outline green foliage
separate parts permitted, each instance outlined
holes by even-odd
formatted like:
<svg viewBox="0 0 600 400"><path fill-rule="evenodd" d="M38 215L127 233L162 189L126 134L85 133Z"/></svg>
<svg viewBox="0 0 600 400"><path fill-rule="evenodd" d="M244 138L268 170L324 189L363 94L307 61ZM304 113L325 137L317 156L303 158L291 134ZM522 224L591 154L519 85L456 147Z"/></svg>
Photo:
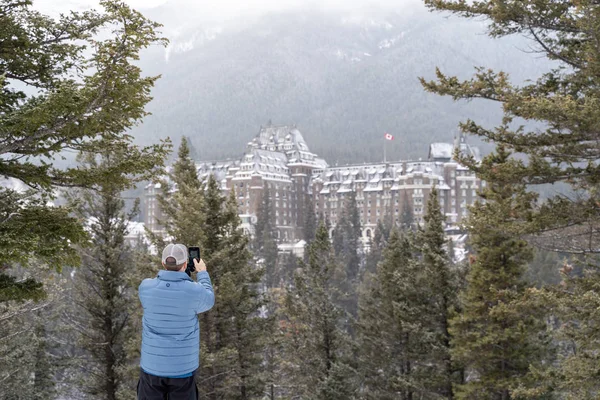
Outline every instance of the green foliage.
<svg viewBox="0 0 600 400"><path fill-rule="evenodd" d="M551 285L555 285L560 283L562 279L561 278L560 270L564 263L559 255L554 252L537 248L539 249L534 249L534 255L532 259L528 264L523 278L531 285L539 288Z"/></svg>
<svg viewBox="0 0 600 400"><path fill-rule="evenodd" d="M450 338L449 325L451 317L458 307L457 292L460 284L458 271L452 268L451 260L445 249L446 239L444 232L445 222L445 217L441 209L437 190L433 187L427 203L427 212L424 218L424 226L417 231L416 238L417 248L420 254L420 264L424 278L420 288L427 299L427 313L423 315L421 323L428 329L430 340L426 352L432 366L431 375L429 381L425 386L431 391L449 399L453 398L452 384L457 381L457 370L450 357Z"/></svg>
<svg viewBox="0 0 600 400"><path fill-rule="evenodd" d="M157 196L158 203L165 218L158 221L159 225L163 226L168 236L172 237L175 243L182 243L191 246L203 243L205 236L201 227L205 221L205 215L203 211L204 201L203 184L198 178L194 161L190 157L188 142L184 137L178 150L178 156L169 175L169 183L161 180L161 192ZM162 238L149 232L149 234L157 248L162 248Z"/></svg>
<svg viewBox="0 0 600 400"><path fill-rule="evenodd" d="M414 216L413 209L410 205L408 197L408 193L409 192L405 191L404 196L402 212L400 219L400 227L404 230L411 229L414 223Z"/></svg>
<svg viewBox="0 0 600 400"><path fill-rule="evenodd" d="M395 398L407 399L420 398L426 399L453 398L452 384L460 382L462 370L453 363L450 356L450 345L449 320L458 307L457 292L460 286L460 273L451 263L445 249L444 218L435 188L429 198L424 226L415 233L408 231L401 237L396 228L392 229L389 239L373 275L367 275L361 294L358 327L360 347L360 363L365 384L363 391L366 398L378 399ZM383 233L378 233L377 241L383 240ZM381 252L378 246L371 250Z"/></svg>
<svg viewBox="0 0 600 400"><path fill-rule="evenodd" d="M23 280L18 280L16 277L3 274L0 274L0 302L15 301L23 301L27 299L36 300L36 301L44 298L45 294L43 290L43 285L39 282L31 278Z"/></svg>
<svg viewBox="0 0 600 400"><path fill-rule="evenodd" d="M538 384L532 387L521 386L517 392L522 398L541 399L540 393L553 392L556 398L568 400L586 400L597 399L600 392L600 385L597 377L600 372L599 343L600 335L599 320L597 312L600 306L599 290L600 282L596 266L598 261L587 257L580 260L581 264L593 263L582 277L573 276L573 265L566 262L561 272L564 279L559 286L548 286L540 290L531 290L529 301L548 314L553 322L552 327L553 338L557 348L557 356L555 362L539 365L532 369L532 379Z"/></svg>
<svg viewBox="0 0 600 400"><path fill-rule="evenodd" d="M463 81L438 71L436 81L421 81L426 90L459 100L484 99L502 104L504 117L499 127L488 128L471 119L461 124L461 130L499 144L498 154L489 158L481 165L463 155L461 161L489 183L492 188L484 192L485 205L476 205L469 223L475 250L479 253L469 276L469 285L465 293L465 314L454 321L455 356L473 367L479 378L458 389L462 398L491 398L521 396L539 399L554 390L558 398L586 399L598 397L597 378L594 374L597 334L595 317L590 311L597 304L594 294L597 277L597 266L594 262L580 278L569 277L556 288L556 257L546 256L545 251L568 254L593 254L598 252L599 237L597 232L600 176L598 149L595 145L600 117L600 49L595 45L600 37L600 9L597 1L509 0L466 1L424 0L432 9L449 11L468 18L486 18L489 22L489 34L496 38L522 33L530 38L537 51L559 65L537 79L518 86L513 84L506 73L478 68L472 79ZM557 323L552 332L560 356L555 361L552 347L546 346L547 355L542 356L534 339L543 330L542 315ZM551 193L543 202L525 189L535 191L535 185L554 185L568 188L568 195ZM542 249L524 277L524 264L531 259L525 239ZM524 290L524 278L544 290ZM570 268L564 267L563 274L571 273ZM539 365L541 356L545 363L543 367ZM509 153L517 156L509 160Z"/></svg>
<svg viewBox="0 0 600 400"><path fill-rule="evenodd" d="M271 319L261 318L258 314L266 299L258 290L265 271L253 265L248 240L240 228L235 191L231 191L229 198L223 196L220 185L211 175L205 183L198 178L194 163L191 159L187 141L183 140L170 177L177 191L163 183L163 193L157 197L165 218L160 222L173 242L200 245L202 258L206 263L215 290L216 304L210 311L199 316L201 333L201 355L198 383L202 397L208 399L245 399L256 398L264 391L264 378L261 364L272 323Z"/></svg>
<svg viewBox="0 0 600 400"><path fill-rule="evenodd" d="M140 363L139 365L142 336L142 322L143 310L140 303L138 290L140 283L143 279L157 276L161 263L160 256L150 254L148 245L140 239L131 250L131 264L125 272L124 279L125 284L131 288L131 300L128 305L128 313L129 317L123 333L125 339L123 344L123 348L127 362L117 368L117 372L124 382L119 388L117 394L117 398L122 399L131 399L136 398L137 383L139 378L140 370Z"/></svg>
<svg viewBox="0 0 600 400"><path fill-rule="evenodd" d="M315 239L308 248L308 262L302 262L300 271L296 273L294 286L286 294L284 310L285 319L285 349L289 382L284 382L290 389L290 394L304 398L319 399L349 399L356 389L353 383L354 370L349 361L349 339L344 329L346 316L339 302L341 295L335 284L344 270L336 259L329 239L326 227L321 223Z"/></svg>
<svg viewBox="0 0 600 400"><path fill-rule="evenodd" d="M357 289L361 262L362 244L360 240L361 234L360 216L357 205L355 193L350 193L344 202L340 218L337 222L334 232L333 241L333 248L337 258L344 268L344 272L335 282L340 291L340 301L344 311L354 320L358 314L358 298ZM353 336L352 322L347 323L347 329Z"/></svg>
<svg viewBox="0 0 600 400"><path fill-rule="evenodd" d="M389 234L386 238L385 229L380 220L378 223L372 238L369 238L368 247L368 251L365 258L366 272L371 273L375 273L378 263L382 260L383 254L383 250L387 245L389 238Z"/></svg>
<svg viewBox="0 0 600 400"><path fill-rule="evenodd" d="M304 240L309 244L314 240L316 236L317 224L317 217L316 215L313 201L309 198L306 202L306 209L304 215L305 217L303 222Z"/></svg>
<svg viewBox="0 0 600 400"><path fill-rule="evenodd" d="M350 281L356 281L359 272L360 264L360 256L359 254L361 245L360 240L362 234L361 230L360 217L356 199L356 195L353 191L346 200L344 210L348 223L344 234L346 242L344 248L346 267L346 275Z"/></svg>
<svg viewBox="0 0 600 400"><path fill-rule="evenodd" d="M282 277L280 273L277 269L278 263L278 249L276 241L275 215L269 188L265 184L261 197L261 202L257 211L257 222L255 226L255 234L253 247L255 251L255 255L262 260L265 271L265 283L267 290L279 286Z"/></svg>
<svg viewBox="0 0 600 400"><path fill-rule="evenodd" d="M595 0L569 1L510 0L506 1L493 0L470 2L464 1L424 0L431 9L446 10L467 17L487 19L490 23L489 34L495 37L522 34L531 38L534 48L549 59L557 62L559 66L540 77L521 86L512 85L506 73L478 68L473 79L463 81L437 71L437 81L421 81L426 90L451 97L456 100L480 98L500 103L504 111L502 122L497 128L486 128L471 119L459 125L462 131L505 146L509 151L522 154L521 161L512 163L512 172L507 182L530 185L567 184L573 195L553 195L529 215L531 232L537 236L533 238L545 248L568 253L596 252L598 248L597 233L590 230L598 221L598 185L600 181L600 168L596 161L600 155L596 146L590 146L597 138L600 96L600 49L593 45L600 36L600 10ZM462 163L477 171L476 161L462 155ZM523 122L530 122L531 129L527 129Z"/></svg>
<svg viewBox="0 0 600 400"><path fill-rule="evenodd" d="M509 154L501 145L496 152L482 161L482 170L488 171L484 177L489 183L480 195L486 200L471 207L471 213L466 222L471 234L471 244L476 256L468 275L468 286L461 296L463 311L451 321L452 345L452 355L456 362L465 366L467 373L475 377L457 386L456 397L460 399L487 399L512 398L511 390L522 384L526 386L530 367L541 363L544 355L542 338L545 327L543 319L523 301L526 286L523 277L526 263L531 260L531 249L521 237L523 227L514 222L529 212L536 195L526 192L524 185L511 184L514 161Z"/></svg>
<svg viewBox="0 0 600 400"><path fill-rule="evenodd" d="M117 179L104 181L98 191L81 189L70 193L70 199L74 203L79 217L87 222L90 235L90 242L88 247L80 249L82 268L75 274L73 300L74 308L68 311L72 327L77 333L78 345L85 353L79 361L79 367L85 370L87 378L81 388L85 392L102 399L111 400L119 399L119 393L127 381L120 371L129 361L124 347L127 339L126 329L130 316L131 304L136 301L134 289L128 284L127 277L128 270L134 264L131 249L125 239L129 228L128 224L137 213L137 206L129 213L125 213L125 201L119 196L125 183ZM99 161L95 155L82 155L81 160L85 167L101 171L119 163L120 159L127 155L119 154L102 155Z"/></svg>
<svg viewBox="0 0 600 400"><path fill-rule="evenodd" d="M140 68L135 63L141 50L151 45L166 42L155 33L159 25L148 20L119 1L105 0L100 3L104 11L73 12L53 19L31 9L31 1L1 0L0 5L0 61L2 72L0 79L0 176L24 184L28 191L19 192L3 187L0 191L0 262L28 265L35 259L37 263L46 263L56 268L77 263L78 258L71 245L87 240L80 221L69 215L70 209L50 205L57 187L81 187L98 189L107 178L128 182L131 176L142 175L147 178L163 165L163 157L168 148L168 143L139 148L132 143L132 136L123 133L147 115L143 108L150 100L150 90L158 77L142 77ZM98 153L111 151L125 153L129 155L101 171L93 168L71 167L61 168L54 162L64 151ZM26 86L35 91L25 91Z"/></svg>
<svg viewBox="0 0 600 400"><path fill-rule="evenodd" d="M364 387L361 396L366 399L399 399L424 398L426 390L421 383L428 372L422 360L422 353L424 349L424 331L420 320L426 311L425 302L421 295L420 285L422 278L420 268L416 259L413 245L409 237L399 235L397 230L393 230L387 246L383 252L383 259L378 265L374 274L363 286L359 302L359 318L357 326L359 345L359 362L361 375L364 380Z"/></svg>
<svg viewBox="0 0 600 400"><path fill-rule="evenodd" d="M6 300L0 303L0 382L0 398L7 399L21 400L54 398L57 393L57 379L61 372L61 368L57 351L61 339L55 334L59 324L49 317L54 315L54 311L64 300L62 292L64 283L53 271L43 270L40 277L45 288L44 296L35 300ZM30 279L29 270L18 268L7 272L19 282Z"/></svg>

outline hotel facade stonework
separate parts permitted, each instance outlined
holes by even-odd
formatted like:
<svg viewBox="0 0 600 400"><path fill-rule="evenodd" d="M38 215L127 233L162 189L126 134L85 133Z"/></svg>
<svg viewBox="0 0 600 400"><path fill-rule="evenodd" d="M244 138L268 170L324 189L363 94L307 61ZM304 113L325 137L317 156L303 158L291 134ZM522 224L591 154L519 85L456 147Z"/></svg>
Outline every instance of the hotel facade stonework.
<svg viewBox="0 0 600 400"><path fill-rule="evenodd" d="M467 214L467 207L477 199L477 191L484 183L472 172L454 160L453 155L456 148L462 153L480 159L479 149L468 144L463 136L454 139L453 143L430 143L426 160L373 163L330 167L325 160L311 152L300 131L294 126L269 126L261 127L258 134L247 146L244 155L239 160L196 163L199 178L206 178L211 174L219 181L225 194L234 189L236 194L243 229L252 236L257 218L257 212L266 188L271 200L278 238L281 244L293 245L303 240L303 225L312 204L317 218L328 219L333 230L348 197L354 192L360 216L363 239L366 243L373 234L379 220L390 218L398 224L402 215L408 211L415 223L422 223L427 201L432 188L436 187L440 194L439 199L448 225L457 225ZM160 184L150 184L145 189L144 222L151 231L160 234L163 230L157 221L163 217L156 197L162 190Z"/></svg>

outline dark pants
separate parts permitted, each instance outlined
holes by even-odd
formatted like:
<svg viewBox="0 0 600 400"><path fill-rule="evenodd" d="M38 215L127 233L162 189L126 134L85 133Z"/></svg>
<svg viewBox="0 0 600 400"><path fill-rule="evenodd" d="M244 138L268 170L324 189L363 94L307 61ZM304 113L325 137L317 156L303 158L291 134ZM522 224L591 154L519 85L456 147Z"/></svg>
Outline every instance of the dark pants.
<svg viewBox="0 0 600 400"><path fill-rule="evenodd" d="M195 372L192 377L182 378L170 378L160 377L148 374L140 369L140 378L138 384L137 392L138 400L198 400L198 393L195 381Z"/></svg>

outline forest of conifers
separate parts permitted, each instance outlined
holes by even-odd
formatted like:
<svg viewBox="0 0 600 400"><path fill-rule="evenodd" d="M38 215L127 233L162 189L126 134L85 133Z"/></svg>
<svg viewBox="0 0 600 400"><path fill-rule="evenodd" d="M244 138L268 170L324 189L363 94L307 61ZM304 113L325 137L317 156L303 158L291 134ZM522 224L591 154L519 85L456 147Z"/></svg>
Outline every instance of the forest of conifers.
<svg viewBox="0 0 600 400"><path fill-rule="evenodd" d="M434 80L420 79L424 90L458 101L480 99L501 105L504 115L501 125L491 128L469 119L460 124L461 131L490 142L495 150L480 161L455 153L455 157L487 183L461 226L468 235L468 259L458 262L452 257L453 245L444 234L445 221L434 189L429 199L423 225L415 225L407 212L398 224L383 218L367 248L360 245L360 220L353 197L348 197L331 240L327 222L310 212L302 223L308 244L303 258L278 252L269 195L263 196L254 237L248 238L240 228L235 192L224 195L215 179L199 180L187 140L178 147L169 179L176 187L164 184L159 200L169 241L201 246L217 297L214 309L200 315L201 357L196 380L202 399L492 399L597 399L600 395L600 277L598 268L600 204L600 147L600 3L596 0L561 1L547 0L423 0L430 9L488 21L490 36L525 35L541 54L559 65L539 78L515 86L504 72L479 68L471 79L462 80L438 70ZM173 148L168 139L142 148L126 132L144 118L156 77L147 77L136 63L140 50L166 41L158 34L160 26L117 0L101 1L102 11L76 12L53 19L33 10L29 1L0 0L0 212L0 399L135 399L143 315L136 291L142 279L154 277L161 266L156 253L166 239L147 232L148 241L127 241L130 224L138 214L138 203L126 208L123 192L165 176L165 163ZM539 198L538 187L561 186L559 194ZM76 165L55 162L67 153L77 154Z"/></svg>

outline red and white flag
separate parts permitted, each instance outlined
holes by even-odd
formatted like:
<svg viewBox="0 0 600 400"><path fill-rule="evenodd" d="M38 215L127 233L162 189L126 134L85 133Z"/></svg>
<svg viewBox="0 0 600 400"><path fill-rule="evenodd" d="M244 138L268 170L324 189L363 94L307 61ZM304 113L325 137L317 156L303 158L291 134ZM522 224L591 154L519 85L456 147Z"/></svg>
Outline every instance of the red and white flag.
<svg viewBox="0 0 600 400"><path fill-rule="evenodd" d="M392 134L386 133L385 134L385 139L388 140L394 140L394 136Z"/></svg>

